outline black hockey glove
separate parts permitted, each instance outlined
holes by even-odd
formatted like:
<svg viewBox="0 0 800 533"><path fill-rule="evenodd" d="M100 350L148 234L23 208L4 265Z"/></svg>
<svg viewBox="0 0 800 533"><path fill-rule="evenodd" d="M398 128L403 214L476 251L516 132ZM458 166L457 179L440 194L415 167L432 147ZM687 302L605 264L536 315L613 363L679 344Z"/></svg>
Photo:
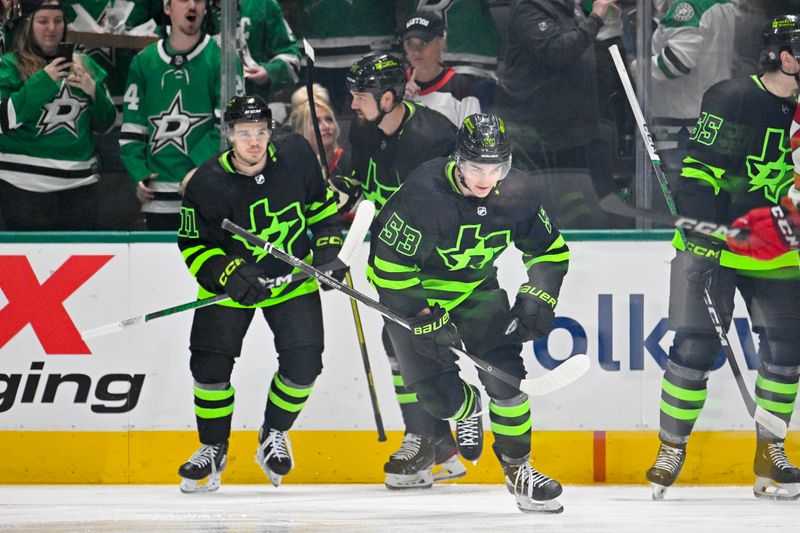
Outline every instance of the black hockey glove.
<svg viewBox="0 0 800 533"><path fill-rule="evenodd" d="M244 306L250 306L260 302L270 296L270 290L266 285L262 270L255 266L246 262L241 257L234 257L225 267L219 278L220 283L232 300Z"/></svg>
<svg viewBox="0 0 800 533"><path fill-rule="evenodd" d="M555 316L554 309L557 303L557 298L540 288L527 284L523 284L518 291L515 303L510 312L510 319L506 328L506 335L515 342L522 343L544 337L550 332Z"/></svg>
<svg viewBox="0 0 800 533"><path fill-rule="evenodd" d="M327 264L335 259L340 251L343 243L343 239L340 232L337 227L335 230L331 230L324 234L315 235L312 247L313 255L312 266L317 267ZM336 280L341 282L345 276L346 269L342 269L327 273ZM328 285L322 282L318 285L325 291L333 289Z"/></svg>
<svg viewBox="0 0 800 533"><path fill-rule="evenodd" d="M341 176L337 175L330 178L329 182L331 188L337 196L337 208L340 213L346 213L352 211L356 203L361 196L363 190L360 182L346 176Z"/></svg>
<svg viewBox="0 0 800 533"><path fill-rule="evenodd" d="M418 354L436 360L445 365L453 362L456 357L450 350L450 346L460 346L460 339L456 327L451 321L449 313L437 304L430 308L431 312L414 318L409 321L413 338L413 346Z"/></svg>
<svg viewBox="0 0 800 533"><path fill-rule="evenodd" d="M687 240L684 261L684 275L691 289L700 293L706 288L710 289L719 270L722 241L709 237L692 236L692 238Z"/></svg>

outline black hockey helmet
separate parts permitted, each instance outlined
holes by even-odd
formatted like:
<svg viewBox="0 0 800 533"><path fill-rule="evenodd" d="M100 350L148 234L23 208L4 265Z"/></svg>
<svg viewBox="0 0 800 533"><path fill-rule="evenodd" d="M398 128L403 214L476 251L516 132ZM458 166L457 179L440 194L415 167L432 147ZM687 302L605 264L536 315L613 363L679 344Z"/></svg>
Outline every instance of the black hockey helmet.
<svg viewBox="0 0 800 533"><path fill-rule="evenodd" d="M224 114L224 123L228 128L232 128L234 124L245 122L266 122L271 130L272 128L272 115L270 109L261 97L257 96L235 96L228 101Z"/></svg>
<svg viewBox="0 0 800 533"><path fill-rule="evenodd" d="M460 165L464 161L483 163L504 164L502 177L506 176L511 166L511 143L506 132L504 121L495 114L476 113L466 117L458 132L454 157L456 163Z"/></svg>
<svg viewBox="0 0 800 533"><path fill-rule="evenodd" d="M762 33L762 49L760 59L760 63L766 66L780 64L780 52L787 49L794 57L800 60L800 16L788 14L773 18L764 29Z"/></svg>
<svg viewBox="0 0 800 533"><path fill-rule="evenodd" d="M393 55L382 52L373 52L364 56L352 66L346 78L347 87L349 91L358 92L371 92L378 102L386 91L392 91L395 97L395 102L399 103L404 97L406 81L406 72L402 61Z"/></svg>

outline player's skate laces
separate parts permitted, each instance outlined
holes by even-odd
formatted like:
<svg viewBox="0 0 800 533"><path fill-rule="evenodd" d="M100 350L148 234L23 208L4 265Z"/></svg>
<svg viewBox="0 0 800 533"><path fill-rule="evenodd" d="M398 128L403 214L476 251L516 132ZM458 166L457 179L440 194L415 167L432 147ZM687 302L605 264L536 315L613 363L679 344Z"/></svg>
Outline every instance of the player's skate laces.
<svg viewBox="0 0 800 533"><path fill-rule="evenodd" d="M226 469L228 442L213 445L203 444L179 469L179 475L183 478L180 485L180 490L185 493L204 492L212 492L218 489L220 485L220 474ZM199 485L198 481L208 478L205 484Z"/></svg>
<svg viewBox="0 0 800 533"><path fill-rule="evenodd" d="M432 468L435 456L432 440L413 433L405 433L401 447L391 455L389 461L384 465L385 479L385 485L391 489L420 488L429 488L433 482Z"/></svg>
<svg viewBox="0 0 800 533"><path fill-rule="evenodd" d="M476 393L473 413L468 417L462 420L456 421L456 440L458 451L463 458L476 464L482 453L483 445L483 428L481 402L480 393Z"/></svg>
<svg viewBox="0 0 800 533"><path fill-rule="evenodd" d="M754 463L754 471L757 477L753 489L755 497L777 500L794 500L800 498L800 470L791 463L786 454L783 441L773 441L759 440L757 444L756 455Z"/></svg>
<svg viewBox="0 0 800 533"><path fill-rule="evenodd" d="M666 489L674 483L680 473L685 460L686 454L685 447L678 447L661 443L655 464L648 470L646 476L653 486L652 498L658 500L663 499Z"/></svg>
<svg viewBox="0 0 800 533"><path fill-rule="evenodd" d="M259 436L261 441L256 453L255 460L265 473L272 484L276 487L280 485L282 477L290 472L293 466L293 459L290 440L287 432L274 429L270 429L264 439L264 427L259 431Z"/></svg>
<svg viewBox="0 0 800 533"><path fill-rule="evenodd" d="M523 463L517 465L504 463L504 470L506 477L506 485L509 492L515 496L518 508L524 512L561 513L564 507L555 499L563 492L562 486L555 480L539 472L533 468L526 456Z"/></svg>

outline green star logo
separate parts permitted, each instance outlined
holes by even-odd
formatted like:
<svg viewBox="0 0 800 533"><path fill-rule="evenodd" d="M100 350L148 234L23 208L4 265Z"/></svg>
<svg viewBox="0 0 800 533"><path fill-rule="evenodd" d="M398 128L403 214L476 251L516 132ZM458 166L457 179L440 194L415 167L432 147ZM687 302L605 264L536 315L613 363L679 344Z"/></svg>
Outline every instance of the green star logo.
<svg viewBox="0 0 800 533"><path fill-rule="evenodd" d="M481 269L510 245L510 230L505 230L494 232L484 236L480 234L481 224L475 225L465 225L460 227L459 233L455 247L448 249L436 248L448 269L452 271L468 268L477 270Z"/></svg>
<svg viewBox="0 0 800 533"><path fill-rule="evenodd" d="M251 224L249 231L287 253L294 256L293 244L306 228L299 202L294 202L278 212L270 212L269 200L266 198L250 206L250 220ZM261 261L268 253L260 247L253 246L238 235L233 238L242 242L247 249L251 250L257 262Z"/></svg>
<svg viewBox="0 0 800 533"><path fill-rule="evenodd" d="M773 203L778 203L782 191L791 184L793 177L793 166L791 162L791 148L785 141L785 131L781 129L769 128L764 138L761 156L749 155L746 159L747 170L750 181L750 188L748 192L763 189L764 196ZM766 161L768 154L774 153L776 146L780 156L774 161Z"/></svg>
<svg viewBox="0 0 800 533"><path fill-rule="evenodd" d="M377 165L374 159L370 159L368 170L367 178L364 184L364 197L374 203L379 210L400 187L401 183L400 177L395 170L397 186L383 184L378 180L377 171Z"/></svg>

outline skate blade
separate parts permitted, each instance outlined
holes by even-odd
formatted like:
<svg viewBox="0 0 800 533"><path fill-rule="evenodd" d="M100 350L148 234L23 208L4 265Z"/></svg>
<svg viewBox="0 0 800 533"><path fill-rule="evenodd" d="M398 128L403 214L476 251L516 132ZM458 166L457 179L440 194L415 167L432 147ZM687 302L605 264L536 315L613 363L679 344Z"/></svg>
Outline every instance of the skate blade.
<svg viewBox="0 0 800 533"><path fill-rule="evenodd" d="M653 500L658 501L663 500L666 492L669 486L662 485L655 483L651 483L652 487L652 492L651 496Z"/></svg>
<svg viewBox="0 0 800 533"><path fill-rule="evenodd" d="M199 483L203 480L194 480L183 477L179 487L182 493L188 494L197 493L209 493L218 490L220 483L220 475L213 475L208 477L205 483L201 484Z"/></svg>
<svg viewBox="0 0 800 533"><path fill-rule="evenodd" d="M527 498L522 499L518 498L517 501L517 505L519 510L525 513L536 513L555 514L562 513L564 509L562 505L556 499L544 501L531 500Z"/></svg>
<svg viewBox="0 0 800 533"><path fill-rule="evenodd" d="M791 501L800 499L800 483L779 483L769 478L757 477L753 489L754 496L758 498L776 501Z"/></svg>
<svg viewBox="0 0 800 533"><path fill-rule="evenodd" d="M424 489L432 486L434 480L431 468L415 474L406 475L400 474L391 474L387 473L385 479L385 485L388 489L393 490Z"/></svg>
<svg viewBox="0 0 800 533"><path fill-rule="evenodd" d="M433 483L462 478L466 475L466 468L460 461L456 455L441 463L435 465L433 469Z"/></svg>
<svg viewBox="0 0 800 533"><path fill-rule="evenodd" d="M282 479L282 475L277 474L268 468L266 468L266 474L272 485L276 488L280 486Z"/></svg>

